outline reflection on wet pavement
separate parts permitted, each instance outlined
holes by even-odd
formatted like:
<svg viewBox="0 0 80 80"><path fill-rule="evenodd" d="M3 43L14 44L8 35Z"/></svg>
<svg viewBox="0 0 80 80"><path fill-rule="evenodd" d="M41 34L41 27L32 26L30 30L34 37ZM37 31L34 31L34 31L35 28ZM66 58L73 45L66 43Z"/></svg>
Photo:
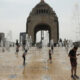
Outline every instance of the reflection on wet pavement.
<svg viewBox="0 0 80 80"><path fill-rule="evenodd" d="M49 48L45 48L41 49L40 50L34 47L32 47L28 52L28 54L26 56L26 64L25 66L21 65L23 64L23 60L22 57L23 51L19 50L21 51L16 55L14 49L15 48L10 48L12 49L8 52L9 51L3 52L5 53L0 52L0 80L73 80L70 77L70 68L71 70L68 54L66 52L65 48L60 48L56 47L54 50L54 54L52 54L52 63L49 63L48 58L48 52ZM77 73L80 77L80 55L78 58L78 68L77 72L78 71ZM80 51L80 47L78 50L78 54Z"/></svg>
<svg viewBox="0 0 80 80"><path fill-rule="evenodd" d="M15 76L17 75L12 74L14 75L10 75L9 78L13 78L12 79L17 77Z"/></svg>

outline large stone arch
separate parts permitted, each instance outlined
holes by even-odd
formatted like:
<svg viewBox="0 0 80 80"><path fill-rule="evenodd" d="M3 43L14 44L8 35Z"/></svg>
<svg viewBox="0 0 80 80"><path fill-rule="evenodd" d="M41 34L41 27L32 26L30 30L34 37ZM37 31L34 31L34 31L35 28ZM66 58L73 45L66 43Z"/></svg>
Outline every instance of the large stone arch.
<svg viewBox="0 0 80 80"><path fill-rule="evenodd" d="M33 38L32 39L32 40L35 45L35 35L38 30L43 29L45 30L48 29L50 33L48 34L50 34L50 38L48 39L54 39L54 43L57 43L59 39L59 31L58 18L55 12L55 11L52 10L52 9L46 2L42 1L34 7L31 12L28 18L27 17L26 28L26 33ZM44 27L45 26L47 27Z"/></svg>
<svg viewBox="0 0 80 80"><path fill-rule="evenodd" d="M46 30L44 31L48 30L49 34L49 42L51 39L51 27L47 24L41 23L39 24L38 24L35 26L33 32L34 30L34 44L36 41L36 33L41 30Z"/></svg>

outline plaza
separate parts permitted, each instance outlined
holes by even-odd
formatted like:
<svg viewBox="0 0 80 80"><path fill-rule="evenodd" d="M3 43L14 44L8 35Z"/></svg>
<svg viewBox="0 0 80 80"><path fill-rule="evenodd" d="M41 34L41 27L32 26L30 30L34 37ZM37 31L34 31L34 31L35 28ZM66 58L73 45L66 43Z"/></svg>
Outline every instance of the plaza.
<svg viewBox="0 0 80 80"><path fill-rule="evenodd" d="M48 60L49 56L48 55L49 47L44 47L41 49L39 49L35 47L31 47L28 52L26 56L26 64L27 65L23 66L23 61L22 56L23 52L21 47L20 46L20 50L18 54L15 53L15 47L10 48L10 51L8 51L2 52L0 47L0 80L72 80L71 77L71 70L70 72L71 68L70 63L68 55L68 53L64 47L55 47L54 49L54 53L52 55L52 62L51 64ZM78 58L78 66L77 73L79 77L80 75L80 55ZM80 47L77 52L78 53L80 53Z"/></svg>

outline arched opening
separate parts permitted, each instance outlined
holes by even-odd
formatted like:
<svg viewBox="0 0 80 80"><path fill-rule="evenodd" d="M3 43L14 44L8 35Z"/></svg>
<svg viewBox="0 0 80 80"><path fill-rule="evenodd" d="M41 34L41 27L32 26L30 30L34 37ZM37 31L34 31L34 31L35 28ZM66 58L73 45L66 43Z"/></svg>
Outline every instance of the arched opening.
<svg viewBox="0 0 80 80"><path fill-rule="evenodd" d="M49 25L45 24L40 24L36 25L36 27L34 29L34 43L40 43L41 42L42 44L42 40L46 46L47 45L48 45L50 41L51 37L51 30Z"/></svg>

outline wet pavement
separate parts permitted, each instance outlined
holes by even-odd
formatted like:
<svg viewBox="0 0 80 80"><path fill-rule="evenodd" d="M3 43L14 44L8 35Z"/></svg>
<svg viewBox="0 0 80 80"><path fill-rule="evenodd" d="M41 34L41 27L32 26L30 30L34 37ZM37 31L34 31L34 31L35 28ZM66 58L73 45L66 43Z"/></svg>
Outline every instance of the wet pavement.
<svg viewBox="0 0 80 80"><path fill-rule="evenodd" d="M48 52L49 48L46 48L38 49L34 47L32 47L28 52L28 54L26 56L26 64L25 66L21 65L23 64L23 61L22 56L23 52L20 48L20 51L17 55L15 52L15 48L11 48L9 52L7 51L3 53L2 51L1 53L1 47L0 50L0 80L73 80L70 78L71 72L70 74L70 69L71 69L69 60L68 53L65 49L63 46L63 48L61 47L62 48L58 47L54 48L54 53L52 55L52 62L51 64L48 60ZM80 56L78 56L78 68L77 73L80 77ZM80 53L80 47L78 50L78 53Z"/></svg>

